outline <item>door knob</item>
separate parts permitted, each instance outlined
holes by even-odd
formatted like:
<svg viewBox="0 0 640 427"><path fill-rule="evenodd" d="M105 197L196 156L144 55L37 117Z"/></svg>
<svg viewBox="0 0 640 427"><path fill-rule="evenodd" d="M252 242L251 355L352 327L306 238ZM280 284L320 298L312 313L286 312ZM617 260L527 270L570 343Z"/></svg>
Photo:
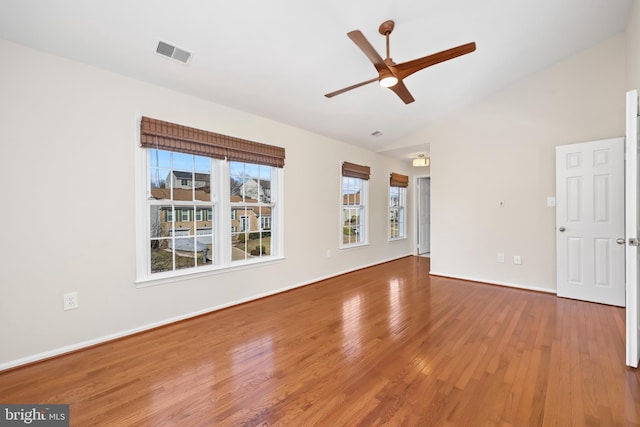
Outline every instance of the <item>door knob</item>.
<svg viewBox="0 0 640 427"><path fill-rule="evenodd" d="M563 232L567 229L564 227L559 227L559 229L557 229L561 232Z"/></svg>
<svg viewBox="0 0 640 427"><path fill-rule="evenodd" d="M616 243L621 245L625 244L625 239L623 238L618 238L617 240L616 238Z"/></svg>

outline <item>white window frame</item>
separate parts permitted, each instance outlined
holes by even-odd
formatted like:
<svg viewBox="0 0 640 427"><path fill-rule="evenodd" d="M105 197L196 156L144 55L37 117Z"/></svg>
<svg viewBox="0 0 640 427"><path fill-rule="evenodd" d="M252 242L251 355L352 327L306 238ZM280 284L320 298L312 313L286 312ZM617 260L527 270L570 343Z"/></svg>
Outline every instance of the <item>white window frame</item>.
<svg viewBox="0 0 640 427"><path fill-rule="evenodd" d="M339 216L340 220L339 233L339 249L346 249L364 246L368 245L369 228L368 223L368 195L369 181L365 179L341 176L340 183L340 207ZM358 241L350 243L345 243L344 240L345 215L344 214L345 209L357 209L361 211L359 220ZM361 182L360 189L360 200L358 205L345 205L343 189L345 179L357 180Z"/></svg>
<svg viewBox="0 0 640 427"><path fill-rule="evenodd" d="M389 185L388 204L389 204L388 213L388 217L387 222L388 226L387 235L389 241L407 239L406 220L407 219L406 214L407 187L398 187ZM398 236L394 237L391 236L391 212L393 207L391 204L391 193L394 188L399 191L398 196L399 201L397 206L399 219L398 222L399 231Z"/></svg>
<svg viewBox="0 0 640 427"><path fill-rule="evenodd" d="M189 277L195 277L215 274L232 269L245 268L281 261L284 257L284 216L282 210L284 203L283 193L284 181L284 173L283 168L272 167L271 181L272 190L271 199L274 206L272 213L272 254L240 261L232 261L231 235L232 231L230 214L229 173L228 161L213 159L211 175L216 190L212 189L212 201L207 203L207 209L211 208L213 236L214 263L191 268L154 273L150 273L150 229L149 206L147 199L149 192L149 154L151 150L140 147L138 134L135 153L136 172L135 176L136 206L136 286L140 287L170 283ZM195 204L188 202L171 201L174 206L190 206L192 210Z"/></svg>

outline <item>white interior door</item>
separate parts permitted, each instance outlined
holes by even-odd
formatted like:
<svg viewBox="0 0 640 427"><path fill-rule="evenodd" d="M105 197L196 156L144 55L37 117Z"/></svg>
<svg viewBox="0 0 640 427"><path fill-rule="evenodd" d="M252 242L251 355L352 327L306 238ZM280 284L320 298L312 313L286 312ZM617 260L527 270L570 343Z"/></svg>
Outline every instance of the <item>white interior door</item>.
<svg viewBox="0 0 640 427"><path fill-rule="evenodd" d="M640 210L638 204L638 192L640 188L638 170L639 157L638 148L639 109L638 104L638 91L634 90L627 93L626 144L625 210L626 248L626 336L627 340L626 362L628 366L637 367L640 356L640 317L638 309L640 303L639 299L638 250L637 241L639 234L639 218Z"/></svg>
<svg viewBox="0 0 640 427"><path fill-rule="evenodd" d="M624 195L624 138L609 139L561 146L556 147L556 199L557 296L620 306L625 306L625 248Z"/></svg>
<svg viewBox="0 0 640 427"><path fill-rule="evenodd" d="M418 178L418 201L417 205L418 229L418 254L420 255L430 253L430 178L420 177L422 178Z"/></svg>

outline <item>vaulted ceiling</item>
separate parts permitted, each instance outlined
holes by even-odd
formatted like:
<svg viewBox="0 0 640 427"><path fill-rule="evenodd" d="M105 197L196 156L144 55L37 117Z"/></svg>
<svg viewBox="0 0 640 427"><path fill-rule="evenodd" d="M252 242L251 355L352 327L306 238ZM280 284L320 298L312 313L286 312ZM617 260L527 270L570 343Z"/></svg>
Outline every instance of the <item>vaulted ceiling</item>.
<svg viewBox="0 0 640 427"><path fill-rule="evenodd" d="M338 0L309 1L291 0L252 0L230 1L208 0L55 0L3 0L0 4L0 38L123 74L379 152L405 135L530 74L624 30L632 0ZM405 105L394 93L374 82L330 99L323 94L378 76L367 56L346 36L349 31L359 29L381 56L385 58L385 39L377 30L386 19L396 22L390 38L391 58L399 63L474 41L477 51L433 66L407 77L404 82L416 101ZM192 53L186 64L155 53L160 40Z"/></svg>

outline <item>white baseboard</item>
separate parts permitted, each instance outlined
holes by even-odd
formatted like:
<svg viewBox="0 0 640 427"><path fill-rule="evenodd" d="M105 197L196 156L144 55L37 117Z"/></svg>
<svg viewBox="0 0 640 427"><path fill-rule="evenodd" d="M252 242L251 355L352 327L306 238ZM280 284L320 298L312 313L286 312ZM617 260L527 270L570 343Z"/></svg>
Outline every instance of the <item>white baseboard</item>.
<svg viewBox="0 0 640 427"><path fill-rule="evenodd" d="M431 271L429 274L433 276L438 276L448 278L457 279L488 284L501 286L520 289L547 293L556 294L556 290L535 286L524 285L516 283L511 283L492 280L486 279L463 276L453 274L437 272Z"/></svg>
<svg viewBox="0 0 640 427"><path fill-rule="evenodd" d="M0 372L9 369L33 363L76 351L124 337L153 329L173 323L216 311L229 307L274 295L291 290L354 271L403 258L412 254L407 254L394 258L392 258L346 270L274 290L212 307L159 321L85 341L47 351L21 358L2 363L0 363Z"/></svg>

